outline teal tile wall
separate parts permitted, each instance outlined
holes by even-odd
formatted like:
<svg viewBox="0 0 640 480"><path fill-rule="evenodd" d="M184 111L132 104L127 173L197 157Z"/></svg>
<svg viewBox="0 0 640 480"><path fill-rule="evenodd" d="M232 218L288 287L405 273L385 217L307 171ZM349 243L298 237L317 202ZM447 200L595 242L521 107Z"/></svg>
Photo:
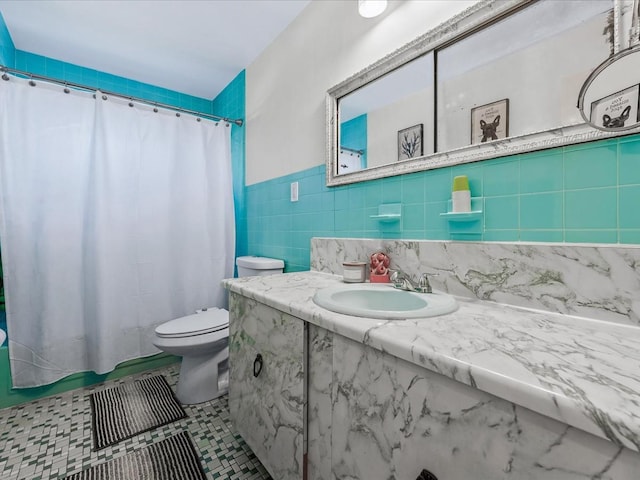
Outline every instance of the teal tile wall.
<svg viewBox="0 0 640 480"><path fill-rule="evenodd" d="M341 202L349 202L349 191L345 189L338 191L325 187L325 170L323 165L301 172L246 187L246 204L248 244L249 254L285 259L287 271L309 270L310 240L313 236L331 236L335 234L335 225L334 210L340 206ZM299 202L290 202L290 182L299 181ZM347 215L336 215L340 222ZM354 193L354 202L358 202L356 193ZM363 214L361 207L357 211Z"/></svg>
<svg viewBox="0 0 640 480"><path fill-rule="evenodd" d="M321 166L276 179L246 187L248 250L250 254L284 258L287 271L307 270L309 266L309 240L314 236L365 238L444 239L498 241L519 241L640 244L640 134L619 138L513 156L331 188L325 187L325 168ZM476 224L453 228L441 213L447 211L453 176L468 175L472 197L479 197L483 212ZM379 203L402 203L402 220L394 224L381 223L369 217L376 214ZM299 181L299 202L289 202L289 183Z"/></svg>
<svg viewBox="0 0 640 480"><path fill-rule="evenodd" d="M0 63L7 67L14 68L15 62L15 47L3 17L0 12Z"/></svg>

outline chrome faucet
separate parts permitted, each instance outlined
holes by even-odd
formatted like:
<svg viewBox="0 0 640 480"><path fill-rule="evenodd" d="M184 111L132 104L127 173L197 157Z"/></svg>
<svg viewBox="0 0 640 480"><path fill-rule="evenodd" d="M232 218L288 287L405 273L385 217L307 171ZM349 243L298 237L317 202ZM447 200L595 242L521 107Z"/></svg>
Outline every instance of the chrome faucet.
<svg viewBox="0 0 640 480"><path fill-rule="evenodd" d="M428 274L424 273L420 276L419 280L416 282L403 272L399 270L395 270L390 277L390 280L394 287L398 289L423 293L432 293L432 288L428 278Z"/></svg>

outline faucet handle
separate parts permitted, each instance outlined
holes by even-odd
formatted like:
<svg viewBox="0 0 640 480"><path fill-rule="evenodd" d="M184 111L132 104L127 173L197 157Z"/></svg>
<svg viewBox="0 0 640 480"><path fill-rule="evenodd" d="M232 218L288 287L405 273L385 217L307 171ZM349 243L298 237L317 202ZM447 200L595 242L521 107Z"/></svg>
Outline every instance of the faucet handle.
<svg viewBox="0 0 640 480"><path fill-rule="evenodd" d="M401 271L397 270L393 270L390 276L390 282L393 283L396 288L399 288L404 280L404 276Z"/></svg>
<svg viewBox="0 0 640 480"><path fill-rule="evenodd" d="M426 273L422 273L418 281L418 290L423 293L432 293L432 288L429 281L429 275Z"/></svg>

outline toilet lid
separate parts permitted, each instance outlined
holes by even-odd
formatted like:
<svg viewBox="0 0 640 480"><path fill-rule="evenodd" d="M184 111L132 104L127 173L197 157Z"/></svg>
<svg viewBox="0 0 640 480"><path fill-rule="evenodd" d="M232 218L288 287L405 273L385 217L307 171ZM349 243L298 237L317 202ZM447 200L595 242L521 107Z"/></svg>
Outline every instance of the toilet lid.
<svg viewBox="0 0 640 480"><path fill-rule="evenodd" d="M206 310L206 311L178 318L165 323L159 326L154 330L159 337L168 338L173 338L190 336L210 333L227 328L229 323L228 314L227 310L216 308Z"/></svg>

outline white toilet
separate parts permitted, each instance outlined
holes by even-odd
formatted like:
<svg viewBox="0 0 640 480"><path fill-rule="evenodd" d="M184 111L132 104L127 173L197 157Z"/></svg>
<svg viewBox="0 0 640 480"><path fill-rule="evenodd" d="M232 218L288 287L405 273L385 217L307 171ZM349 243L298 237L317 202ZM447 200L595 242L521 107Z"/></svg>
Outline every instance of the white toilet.
<svg viewBox="0 0 640 480"><path fill-rule="evenodd" d="M208 401L226 393L228 386L228 352L229 322L228 311L220 308L207 308L197 313L172 320L156 327L153 343L157 348L171 354L183 357L178 381L177 396L182 404L194 404ZM263 257L244 256L236 259L239 277L269 275L282 272L285 264L282 260Z"/></svg>

